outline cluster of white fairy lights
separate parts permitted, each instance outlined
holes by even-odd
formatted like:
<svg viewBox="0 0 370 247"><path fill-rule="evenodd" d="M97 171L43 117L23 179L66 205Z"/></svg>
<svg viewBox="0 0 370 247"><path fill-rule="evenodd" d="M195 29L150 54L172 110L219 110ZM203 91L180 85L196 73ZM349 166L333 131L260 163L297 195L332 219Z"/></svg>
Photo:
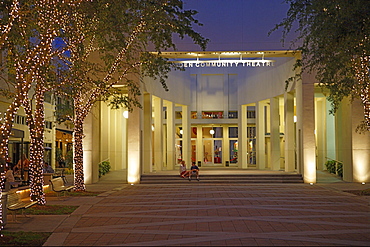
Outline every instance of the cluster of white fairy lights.
<svg viewBox="0 0 370 247"><path fill-rule="evenodd" d="M1 206L3 202L2 201L3 193L2 189L4 184L5 175L5 171L3 166L6 164L1 163L0 166L1 166L0 171L1 169L0 178L0 204ZM3 210L2 212L3 207L0 207L0 233L3 228ZM0 124L3 120L0 112ZM2 238L2 234L0 234L0 238L1 236Z"/></svg>
<svg viewBox="0 0 370 247"><path fill-rule="evenodd" d="M356 73L356 77L360 85L360 90L359 94L361 99L364 106L364 112L365 122L367 126L367 129L370 130L370 71L369 73L370 67L370 56L364 54L356 60L354 61Z"/></svg>
<svg viewBox="0 0 370 247"><path fill-rule="evenodd" d="M29 91L33 83L42 82L42 71L39 69L48 64L54 55L52 49L52 44L58 32L53 27L59 26L64 19L65 22L68 18L67 8L61 8L55 7L66 4L71 7L75 7L85 0L41 0L36 2L35 9L42 10L39 13L38 25L40 26L39 41L37 45L29 47L25 54L26 58L16 56L14 66L16 69L16 90L17 94L14 98L13 102L8 106L7 112L1 120L0 133L1 131L0 154L3 157L8 157L8 141L14 121L15 114L23 103L26 111ZM43 148L44 119L43 100L43 96L45 92L45 88L39 86L38 90L39 104L35 112L35 119L31 119L32 113L28 114L28 123L34 123L30 129L31 139L34 142L30 151L31 155L30 159L31 163L30 172L31 199L34 198L41 204L45 204L45 200L43 196L43 178L42 174ZM27 27L27 23L23 19L19 17L20 10L18 1L14 0L9 15L9 20L8 25L2 27L1 34L0 45L3 46L7 39L7 35L10 31L16 19L20 20L19 26L23 28ZM3 185L5 172L2 172L0 186ZM0 209L0 221L2 220L3 214L1 206ZM24 32L20 31L20 35L26 37ZM0 201L2 196L2 187L0 189ZM3 164L1 164L1 169L4 169ZM29 106L28 111L32 110ZM0 230L3 228L1 223Z"/></svg>
<svg viewBox="0 0 370 247"><path fill-rule="evenodd" d="M2 28L3 29L1 35L2 35L1 40L0 46L3 46L5 42L8 38L8 34L10 31L16 18L18 18L19 4L17 0L14 0L12 6L11 5L11 10L9 16L9 23Z"/></svg>
<svg viewBox="0 0 370 247"><path fill-rule="evenodd" d="M82 146L83 132L83 122L86 117L90 111L96 99L97 99L110 87L104 89L98 88L94 88L90 94L79 94L74 100L75 113L74 126L74 150L75 172L75 190L85 190L84 180L83 165L83 150ZM146 21L141 20L131 34L125 47L120 51L110 69L104 79L104 83L111 86L117 82L109 83L109 81L113 78L113 74L117 71L124 58L126 53L129 48L133 43L137 37L139 33L143 32L146 25ZM84 101L83 100L86 96L88 99Z"/></svg>

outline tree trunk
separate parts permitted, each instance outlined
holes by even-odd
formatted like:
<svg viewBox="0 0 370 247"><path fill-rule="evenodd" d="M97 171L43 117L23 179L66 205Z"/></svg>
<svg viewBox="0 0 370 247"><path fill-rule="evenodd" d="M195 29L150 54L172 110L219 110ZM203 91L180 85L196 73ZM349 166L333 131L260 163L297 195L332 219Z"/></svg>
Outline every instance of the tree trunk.
<svg viewBox="0 0 370 247"><path fill-rule="evenodd" d="M36 92L35 103L35 107L34 118L32 114L32 110L30 106L29 101L24 101L24 106L28 119L29 128L30 132L30 164L29 168L30 188L31 192L30 193L31 200L35 201L37 200L38 204L44 205L46 203L45 199L45 195L43 191L44 180L43 177L44 153L44 94L43 89L37 88Z"/></svg>
<svg viewBox="0 0 370 247"><path fill-rule="evenodd" d="M83 146L82 142L83 136L83 121L77 117L78 113L78 111L77 111L75 116L76 120L74 124L74 130L73 134L74 142L74 161L75 165L74 170L74 180L75 190L79 191L83 191L87 188L85 188L84 180L83 161Z"/></svg>

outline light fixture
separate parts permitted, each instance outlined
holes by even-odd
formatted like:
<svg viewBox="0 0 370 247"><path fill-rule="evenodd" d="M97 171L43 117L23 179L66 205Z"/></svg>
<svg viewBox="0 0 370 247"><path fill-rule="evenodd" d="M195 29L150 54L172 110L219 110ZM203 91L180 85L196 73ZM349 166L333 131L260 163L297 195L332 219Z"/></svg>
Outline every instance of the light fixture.
<svg viewBox="0 0 370 247"><path fill-rule="evenodd" d="M367 183L363 182L360 184L364 185Z"/></svg>
<svg viewBox="0 0 370 247"><path fill-rule="evenodd" d="M183 130L181 128L180 132L181 136L183 134Z"/></svg>
<svg viewBox="0 0 370 247"><path fill-rule="evenodd" d="M298 122L297 121L297 116L294 116L294 123Z"/></svg>
<svg viewBox="0 0 370 247"><path fill-rule="evenodd" d="M210 131L211 136L212 135L216 132L212 129Z"/></svg>
<svg viewBox="0 0 370 247"><path fill-rule="evenodd" d="M308 184L313 185L312 181L311 183Z"/></svg>
<svg viewBox="0 0 370 247"><path fill-rule="evenodd" d="M123 113L123 117L127 119L128 117L128 111L124 111Z"/></svg>

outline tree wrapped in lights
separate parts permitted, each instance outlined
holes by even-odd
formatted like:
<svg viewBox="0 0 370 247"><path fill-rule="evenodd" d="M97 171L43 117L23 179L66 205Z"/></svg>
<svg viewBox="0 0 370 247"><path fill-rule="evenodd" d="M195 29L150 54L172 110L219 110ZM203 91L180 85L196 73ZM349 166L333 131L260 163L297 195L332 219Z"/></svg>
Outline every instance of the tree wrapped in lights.
<svg viewBox="0 0 370 247"><path fill-rule="evenodd" d="M3 15L1 20L2 40L2 51L7 51L7 61L6 68L1 71L8 73L10 78L4 77L2 91L11 100L0 129L1 133L0 154L3 158L8 156L8 141L13 124L15 115L22 104L27 115L27 122L29 126L31 139L30 154L30 166L29 170L30 176L31 200L37 200L39 204L44 204L43 181L42 170L44 150L43 134L44 128L44 112L43 108L44 100L44 93L49 89L44 80L48 73L53 73L52 59L65 51L62 49L55 49L53 44L57 37L63 36L63 28L71 13L69 12L70 6L77 6L82 0L75 1L73 0L66 1L50 0L24 0L2 3L1 8ZM35 104L35 109L31 109L34 102ZM32 92L34 97L29 97Z"/></svg>
<svg viewBox="0 0 370 247"><path fill-rule="evenodd" d="M296 66L302 66L302 69L310 72L316 71L316 78L320 84L330 90L330 94L328 98L331 102L333 107L332 112L333 114L336 110L344 97L357 98L361 99L364 109L364 122L358 126L360 131L370 131L370 118L369 87L370 87L368 75L370 50L370 41L369 37L370 31L370 1L366 0L330 0L326 1L316 0L285 0L290 6L286 17L281 23L277 24L271 32L283 27L283 40L285 40L288 34L295 28L295 32L299 34L292 42L293 46L298 44L297 50L302 50L302 60L297 61Z"/></svg>
<svg viewBox="0 0 370 247"><path fill-rule="evenodd" d="M70 52L70 57L60 58L65 60L65 65L69 69L63 69L60 73L60 82L56 87L56 93L72 98L74 103L74 115L69 117L74 124L74 144L75 186L77 190L85 190L83 168L83 152L82 145L84 120L97 100L107 99L112 94L117 95L112 86L117 84L127 87L128 95L120 95L112 102L115 106L124 105L130 110L135 106L139 106L137 96L141 93L137 84L131 78L142 74L159 78L164 89L168 90L165 82L166 74L174 65L162 58L148 51L160 52L167 49L176 49L172 39L172 34L178 34L180 38L189 37L204 50L208 40L192 29L193 24L201 24L193 17L197 11L183 9L183 2L179 0L160 0L156 1L148 0L129 0L125 1L117 0L98 0L83 5L80 13L71 17L71 24L66 32L70 34L64 41Z"/></svg>

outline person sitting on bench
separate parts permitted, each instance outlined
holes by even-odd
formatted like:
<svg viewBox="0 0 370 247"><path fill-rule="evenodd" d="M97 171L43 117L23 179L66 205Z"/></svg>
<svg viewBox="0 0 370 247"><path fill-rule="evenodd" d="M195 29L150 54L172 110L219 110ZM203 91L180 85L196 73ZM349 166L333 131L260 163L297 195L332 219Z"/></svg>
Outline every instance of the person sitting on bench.
<svg viewBox="0 0 370 247"><path fill-rule="evenodd" d="M192 165L190 169L191 174L189 174L189 182L191 179L191 175L196 175L197 180L199 181L199 168L194 161L193 163L192 161Z"/></svg>

